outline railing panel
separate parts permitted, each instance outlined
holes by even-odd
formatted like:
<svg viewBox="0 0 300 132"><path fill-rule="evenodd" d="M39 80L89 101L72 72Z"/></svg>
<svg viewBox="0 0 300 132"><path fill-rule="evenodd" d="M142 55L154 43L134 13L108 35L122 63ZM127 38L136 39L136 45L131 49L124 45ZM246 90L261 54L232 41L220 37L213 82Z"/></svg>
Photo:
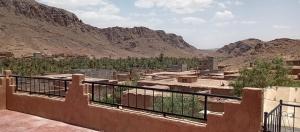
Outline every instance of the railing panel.
<svg viewBox="0 0 300 132"><path fill-rule="evenodd" d="M16 86L16 92L22 92L32 94L43 95L47 96L60 97L65 97L71 80L55 79L46 78L34 77L28 77L14 76L11 78L15 80L14 81Z"/></svg>
<svg viewBox="0 0 300 132"><path fill-rule="evenodd" d="M90 99L91 102L95 103L124 108L159 114L166 116L178 118L182 118L192 120L200 120L205 121L207 120L208 106L208 99L213 98L217 98L241 100L237 97L225 96L190 92L174 91L167 89L159 89L143 87L131 86L122 85L105 83L84 81L84 82L88 88L89 93L91 94Z"/></svg>
<svg viewBox="0 0 300 132"><path fill-rule="evenodd" d="M291 104L284 104L282 100L281 100L278 106L276 107L271 111L269 113L267 112L264 113L264 120L263 131L266 132L300 132L299 124L300 122L300 116L297 117L296 112L297 114L297 108L299 112L300 110L300 106Z"/></svg>

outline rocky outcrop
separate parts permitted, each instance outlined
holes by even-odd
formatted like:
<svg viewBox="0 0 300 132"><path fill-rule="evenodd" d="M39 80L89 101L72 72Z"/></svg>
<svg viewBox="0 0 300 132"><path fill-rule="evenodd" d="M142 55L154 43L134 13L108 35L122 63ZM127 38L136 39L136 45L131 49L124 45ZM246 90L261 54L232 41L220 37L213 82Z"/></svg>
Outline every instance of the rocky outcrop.
<svg viewBox="0 0 300 132"><path fill-rule="evenodd" d="M232 43L223 47L216 51L219 53L233 57L244 56L250 55L254 55L261 54L259 55L271 53L275 55L276 54L289 54L289 53L293 54L295 52L291 52L296 50L300 51L300 40L291 39L285 38L281 38L283 39L277 39L270 41L266 42L256 39L249 39Z"/></svg>
<svg viewBox="0 0 300 132"><path fill-rule="evenodd" d="M148 41L149 43L154 42L158 40L173 46L174 47L182 49L188 48L195 49L194 47L185 42L181 36L178 36L174 34L168 34L161 30L156 31L145 27L124 28L119 27L112 27L114 28L109 28L101 29L101 33L102 31L108 39L114 44L121 44L122 42L126 42L130 43L130 47L136 47L137 43L136 42L137 39L146 39L143 41Z"/></svg>
<svg viewBox="0 0 300 132"><path fill-rule="evenodd" d="M249 39L241 41L240 41L226 45L222 48L218 49L217 52L222 53L226 54L224 55L234 56L238 56L242 55L247 54L256 50L259 50L260 46L261 46L265 45L263 44L264 42L260 40L256 39Z"/></svg>
<svg viewBox="0 0 300 132"><path fill-rule="evenodd" d="M300 40L284 38L280 38L282 39L277 39L270 41L267 42L256 39L249 39L232 43L223 47L218 50L217 49L217 53L221 54L222 57L228 57L220 64L223 65L230 65L229 69L232 70L232 69L236 70L237 69L245 66L249 66L250 62L252 62L257 59L264 59L269 60L275 57L280 57L284 59L299 59L300 57Z"/></svg>
<svg viewBox="0 0 300 132"><path fill-rule="evenodd" d="M40 52L46 54L59 54L63 53L70 54L88 54L89 56L110 57L125 57L129 56L144 57L152 57L163 53L167 56L182 57L192 57L199 56L198 51L196 48L188 44L182 37L175 34L170 34L160 30L156 31L145 27L125 28L120 27L104 28L97 28L84 23L74 14L65 10L41 4L33 0L0 0L0 27L6 27L5 31L0 32L0 37L3 36L0 40L0 46L2 49L6 49L12 52L18 52L19 55L30 54L33 52ZM23 48L17 50L13 46L18 46ZM10 46L1 45L2 44L9 42ZM76 51L80 48L80 52Z"/></svg>
<svg viewBox="0 0 300 132"><path fill-rule="evenodd" d="M57 24L62 26L66 26L83 25L82 21L78 19L76 15L65 10L52 7L42 4L39 3L33 0L1 0L0 3L0 7L2 7L15 12L16 15L23 15L27 17L40 20L49 22L53 24Z"/></svg>

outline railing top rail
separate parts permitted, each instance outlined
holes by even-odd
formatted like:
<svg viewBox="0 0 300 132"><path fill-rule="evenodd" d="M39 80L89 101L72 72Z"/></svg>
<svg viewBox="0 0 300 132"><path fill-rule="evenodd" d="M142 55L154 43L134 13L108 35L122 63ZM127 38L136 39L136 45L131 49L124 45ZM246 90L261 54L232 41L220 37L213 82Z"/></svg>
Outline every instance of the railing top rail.
<svg viewBox="0 0 300 132"><path fill-rule="evenodd" d="M38 77L24 76L23 76L14 75L10 77L24 78L38 79L50 80L59 81L73 81L70 79L62 79L64 78L58 79L54 78L42 77Z"/></svg>
<svg viewBox="0 0 300 132"><path fill-rule="evenodd" d="M286 106L295 107L300 108L300 105L287 104L284 103L281 105Z"/></svg>
<svg viewBox="0 0 300 132"><path fill-rule="evenodd" d="M134 88L148 90L150 90L164 92L169 92L183 94L187 94L203 96L214 97L222 98L227 99L240 100L243 98L231 96L219 95L213 94L201 93L189 92L181 91L177 91L166 89L161 89L145 87L136 86L132 86L116 84L100 82L84 81L83 82L83 83L96 84L102 85L115 86L121 87Z"/></svg>

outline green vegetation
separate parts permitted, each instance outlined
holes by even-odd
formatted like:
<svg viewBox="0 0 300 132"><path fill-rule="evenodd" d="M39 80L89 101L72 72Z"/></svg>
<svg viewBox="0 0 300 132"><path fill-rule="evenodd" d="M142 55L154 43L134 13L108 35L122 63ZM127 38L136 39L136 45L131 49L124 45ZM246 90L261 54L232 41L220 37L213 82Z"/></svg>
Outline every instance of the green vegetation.
<svg viewBox="0 0 300 132"><path fill-rule="evenodd" d="M163 54L158 57L152 58L132 58L132 57L116 59L105 58L97 59L90 59L86 57L74 58L61 59L47 58L38 59L38 58L27 59L21 58L9 58L0 60L0 69L8 69L12 70L15 74L26 75L41 75L47 73L65 73L73 69L114 69L118 71L129 71L134 68L147 69L164 69L173 65L186 64L188 65L188 68L196 68L198 65L200 60L197 58L180 58L166 57L165 58Z"/></svg>
<svg viewBox="0 0 300 132"><path fill-rule="evenodd" d="M154 103L154 110L157 111L162 111L167 113L171 113L180 115L182 114L186 116L202 118L203 115L200 114L200 111L204 109L203 108L199 101L199 98L196 96L193 97L192 95L173 94L173 98L172 100L171 93L164 93L164 94L169 94L168 98L164 96L162 101L162 97L156 97Z"/></svg>
<svg viewBox="0 0 300 132"><path fill-rule="evenodd" d="M274 59L270 61L262 60L257 60L254 67L250 69L246 68L240 71L240 77L239 77L233 82L231 84L234 88L234 90L235 94L239 96L241 95L241 91L244 87L248 87L265 88L269 86L287 86L291 87L296 86L300 86L300 82L294 81L288 77L289 70L282 59L278 58Z"/></svg>

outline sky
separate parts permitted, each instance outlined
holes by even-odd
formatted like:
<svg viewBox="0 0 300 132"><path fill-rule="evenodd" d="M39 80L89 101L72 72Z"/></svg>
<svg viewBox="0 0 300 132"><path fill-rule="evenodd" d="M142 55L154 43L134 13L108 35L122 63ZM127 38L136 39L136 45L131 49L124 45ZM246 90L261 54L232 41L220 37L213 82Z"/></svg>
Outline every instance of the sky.
<svg viewBox="0 0 300 132"><path fill-rule="evenodd" d="M287 38L300 39L300 0L36 0L39 2L52 6L65 9L74 13L87 24L101 28L118 26L123 27L137 27L142 26L157 30L164 30L168 33L174 33L181 36L190 44L200 49L208 49L219 48L230 43L250 38L255 38L268 41L278 38Z"/></svg>

